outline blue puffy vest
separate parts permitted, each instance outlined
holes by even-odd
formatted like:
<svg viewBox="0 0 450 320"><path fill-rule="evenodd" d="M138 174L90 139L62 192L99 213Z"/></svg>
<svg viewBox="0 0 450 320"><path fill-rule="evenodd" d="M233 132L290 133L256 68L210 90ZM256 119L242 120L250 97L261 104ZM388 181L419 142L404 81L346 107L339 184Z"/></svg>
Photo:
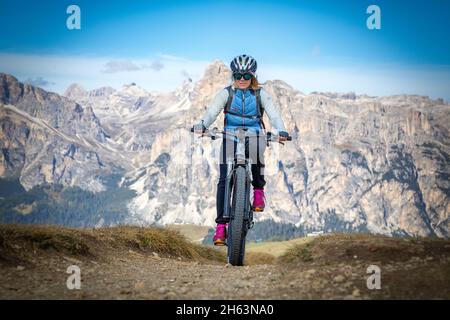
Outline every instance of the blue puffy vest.
<svg viewBox="0 0 450 320"><path fill-rule="evenodd" d="M225 129L248 128L252 128L257 129L261 128L261 118L258 117L259 113L256 95L254 91L250 89L246 89L244 90L236 88L234 92L233 99L229 108L228 112L225 111ZM245 115L246 117L238 116L240 115Z"/></svg>

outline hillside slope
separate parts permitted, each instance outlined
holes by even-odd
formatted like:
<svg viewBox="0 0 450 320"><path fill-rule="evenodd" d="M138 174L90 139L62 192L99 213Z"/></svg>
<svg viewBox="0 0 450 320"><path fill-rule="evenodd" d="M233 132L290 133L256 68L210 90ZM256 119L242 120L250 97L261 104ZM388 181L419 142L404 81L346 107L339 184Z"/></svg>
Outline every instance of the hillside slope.
<svg viewBox="0 0 450 320"><path fill-rule="evenodd" d="M393 238L363 234L345 235L339 234L318 237L294 247L276 260L266 253L249 254L247 267L232 267L226 264L224 251L192 244L177 232L165 229L128 227L89 229L70 229L53 227L1 225L0 230L0 299L46 298L55 299L299 299L370 299L415 298L450 299L450 241L443 240ZM366 286L368 265L378 265L381 270L381 290L368 290ZM81 290L68 290L66 286L67 276L66 270L72 264L81 268Z"/></svg>

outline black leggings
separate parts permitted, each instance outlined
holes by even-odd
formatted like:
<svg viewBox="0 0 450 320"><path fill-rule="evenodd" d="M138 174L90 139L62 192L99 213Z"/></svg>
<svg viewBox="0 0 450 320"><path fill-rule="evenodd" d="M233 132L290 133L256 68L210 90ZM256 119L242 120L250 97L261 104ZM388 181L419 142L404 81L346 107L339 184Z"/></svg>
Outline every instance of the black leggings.
<svg viewBox="0 0 450 320"><path fill-rule="evenodd" d="M222 160L219 166L220 175L219 180L217 186L216 205L217 213L216 223L227 223L228 219L223 219L224 208L225 186L227 171L227 164L225 160L226 148L224 143L222 143ZM259 152L256 163L251 163L252 180L252 184L254 188L263 188L266 182L264 178L263 170L264 166L264 159L263 154L265 145L258 140L258 150ZM246 151L246 155L248 158L248 145Z"/></svg>

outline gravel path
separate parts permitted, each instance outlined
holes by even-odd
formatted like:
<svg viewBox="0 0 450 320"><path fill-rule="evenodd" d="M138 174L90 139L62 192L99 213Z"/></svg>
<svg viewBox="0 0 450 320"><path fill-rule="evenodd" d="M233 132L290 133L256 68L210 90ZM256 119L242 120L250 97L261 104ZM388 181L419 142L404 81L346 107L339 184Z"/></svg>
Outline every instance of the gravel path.
<svg viewBox="0 0 450 320"><path fill-rule="evenodd" d="M401 298L450 299L450 244L445 241L430 242L366 236L338 236L325 238L308 247L300 247L298 253L294 250L294 259L290 261L279 259L272 263L234 267L216 260L168 257L147 250L131 249L127 245L104 238L110 233L72 231L58 232L55 240L52 245L59 244L58 250L48 246L48 239L40 234L33 234L32 243L40 243L30 247L30 230L21 230L19 236L6 232L0 242L0 299L198 299L384 299ZM381 268L381 289L369 290L367 286L367 269L372 264ZM79 266L81 273L81 289L69 290L66 283L69 276L67 268L73 265ZM74 252L72 247L65 247L66 243L78 245ZM83 244L89 245L94 254L88 253Z"/></svg>

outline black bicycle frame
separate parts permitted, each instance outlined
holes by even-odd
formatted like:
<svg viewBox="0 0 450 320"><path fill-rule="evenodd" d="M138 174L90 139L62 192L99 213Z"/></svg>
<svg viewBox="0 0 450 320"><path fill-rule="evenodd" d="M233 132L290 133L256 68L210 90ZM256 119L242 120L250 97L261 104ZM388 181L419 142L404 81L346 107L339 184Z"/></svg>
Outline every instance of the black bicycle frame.
<svg viewBox="0 0 450 320"><path fill-rule="evenodd" d="M231 188L234 183L235 171L238 166L243 166L245 170L249 184L250 184L252 178L250 175L251 170L249 166L248 160L245 156L246 142L240 138L237 143L236 152L234 156L233 162L229 163L226 158L227 164L227 174L225 182L224 207L224 211L223 215L224 219L231 219ZM250 198L250 186L246 187L245 204L245 208L250 208L249 200ZM250 210L245 210L244 220L248 221L251 219L250 214Z"/></svg>

